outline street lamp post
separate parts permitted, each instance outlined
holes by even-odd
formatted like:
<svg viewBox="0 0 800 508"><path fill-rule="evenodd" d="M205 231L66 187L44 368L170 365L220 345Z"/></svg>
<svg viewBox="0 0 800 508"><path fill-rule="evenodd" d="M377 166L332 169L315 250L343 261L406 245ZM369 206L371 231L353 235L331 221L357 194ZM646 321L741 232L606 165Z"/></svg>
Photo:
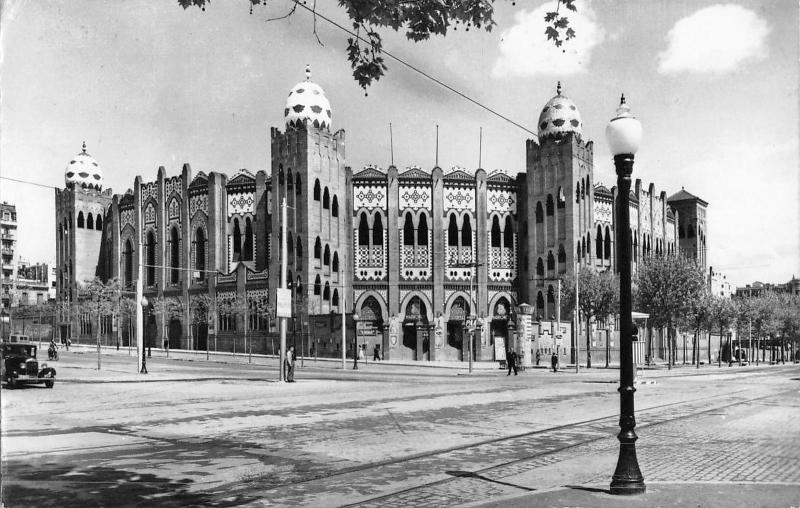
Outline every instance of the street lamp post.
<svg viewBox="0 0 800 508"><path fill-rule="evenodd" d="M473 325L468 328L468 349L469 373L471 374L473 370L473 346L475 338L475 325L477 318L477 309L473 308L477 306L477 302L473 295L474 279L476 269L484 265L483 263L475 262L470 262L466 263L459 263L451 265L452 268L470 268L470 281L469 296L471 300L469 304L469 314L467 317L467 322Z"/></svg>
<svg viewBox="0 0 800 508"><path fill-rule="evenodd" d="M620 322L621 326L620 347L620 431L618 435L620 446L618 461L610 487L610 493L617 495L631 495L645 493L646 487L637 460L635 445L637 438L635 431L634 400L635 389L634 385L632 331L631 255L629 198L634 157L642 138L642 128L640 123L631 113L623 94L620 105L615 116L606 127L606 136L612 152L617 176L617 185L619 190L616 202L616 212L618 224L616 228L617 263L620 279Z"/></svg>
<svg viewBox="0 0 800 508"><path fill-rule="evenodd" d="M354 359L353 370L359 370L358 363L358 324L359 318L358 314L354 312L352 316L354 323L355 332L354 335L354 343L353 341L354 349ZM344 317L343 319L343 327L344 325Z"/></svg>

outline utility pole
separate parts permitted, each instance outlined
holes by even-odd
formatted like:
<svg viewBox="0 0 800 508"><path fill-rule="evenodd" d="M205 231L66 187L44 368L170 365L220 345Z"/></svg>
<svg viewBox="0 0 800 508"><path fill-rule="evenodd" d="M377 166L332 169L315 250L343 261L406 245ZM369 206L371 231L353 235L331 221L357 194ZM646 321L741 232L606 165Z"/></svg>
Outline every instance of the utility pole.
<svg viewBox="0 0 800 508"><path fill-rule="evenodd" d="M280 242L281 247L280 252L281 259L280 272L280 282L279 287L283 289L287 289L288 266L288 252L286 239L287 219L287 207L286 198L283 197L281 203L281 219ZM279 325L280 329L279 373L279 381L284 381L284 366L286 351L287 317L280 317Z"/></svg>
<svg viewBox="0 0 800 508"><path fill-rule="evenodd" d="M576 263L575 299L575 329L574 333L575 341L575 370L576 374L580 372L580 360L579 356L580 346L580 323L579 300L579 263ZM560 293L561 284L559 279L559 291Z"/></svg>
<svg viewBox="0 0 800 508"><path fill-rule="evenodd" d="M342 342L341 349L341 355L342 369L344 370L346 367L346 292L342 284L341 307L341 338ZM354 348L354 357L357 358L357 353ZM346 255L343 255L343 258L346 263ZM346 264L342 266L346 268Z"/></svg>

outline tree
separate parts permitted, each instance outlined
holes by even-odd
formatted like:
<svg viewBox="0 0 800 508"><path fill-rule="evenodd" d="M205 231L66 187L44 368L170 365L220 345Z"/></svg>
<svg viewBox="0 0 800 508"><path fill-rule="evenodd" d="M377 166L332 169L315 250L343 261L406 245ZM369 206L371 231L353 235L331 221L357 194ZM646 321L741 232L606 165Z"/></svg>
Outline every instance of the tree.
<svg viewBox="0 0 800 508"><path fill-rule="evenodd" d="M269 324L271 319L274 314L274 310L272 306L269 302L267 296L264 296L251 300L251 310L254 316L256 316L260 319L265 319L267 323L267 331L269 334ZM275 355L274 342L272 342L272 354ZM266 343L264 349L266 353Z"/></svg>
<svg viewBox="0 0 800 508"><path fill-rule="evenodd" d="M578 273L578 306L586 324L586 334L587 368L591 368L591 319L600 320L619 312L619 281L615 274L611 271L598 272L589 267L583 266ZM575 283L573 274L572 281L562 283L562 308L575 309Z"/></svg>
<svg viewBox="0 0 800 508"><path fill-rule="evenodd" d="M445 36L450 28L456 31L460 24L468 31L473 27L490 31L496 26L494 19L494 0L430 0L424 1L370 0L338 0L339 7L344 9L352 25L352 30L339 26L351 35L347 40L347 57L353 71L353 77L364 90L382 77L387 69L380 30L404 31L408 39L417 42L427 40L434 35ZM569 23L569 18L560 10L562 6L567 10L577 13L576 0L554 0L556 9L545 14L545 36L558 48L566 41L573 39L576 33ZM316 1L310 6L303 0L293 0L291 8L286 15L268 21L287 18L293 15L299 7L312 13L314 17L314 34L318 42L322 45L316 30L316 22L319 17L331 23L336 23L316 12ZM212 0L178 0L178 4L185 9L194 6L205 10ZM249 0L251 15L255 6L268 5L269 0ZM516 1L510 0L513 6Z"/></svg>
<svg viewBox="0 0 800 508"><path fill-rule="evenodd" d="M125 315L128 319L128 334L129 352L130 350L130 346L134 332L133 326L136 318L136 302L134 298L128 297L122 297L119 301L119 312L120 318ZM135 325L141 327L141 323Z"/></svg>
<svg viewBox="0 0 800 508"><path fill-rule="evenodd" d="M685 323L693 332L692 364L699 368L700 363L699 359L700 351L699 345L700 335L703 330L710 328L712 305L712 297L704 288L698 295L696 299L692 302L688 313L685 317ZM711 362L710 354L711 344L709 335L708 348L708 364Z"/></svg>
<svg viewBox="0 0 800 508"><path fill-rule="evenodd" d="M797 347L800 340L800 295L782 294L779 298L780 305L778 309L778 326L781 334L783 346L785 347L785 341L788 340L791 346L793 357L789 357L791 362L797 358Z"/></svg>
<svg viewBox="0 0 800 508"><path fill-rule="evenodd" d="M96 324L97 368L101 369L100 337L101 327L101 319L106 316L113 315L117 308L117 299L120 293L121 287L118 279L114 278L104 282L98 277L90 281L86 281L80 290L81 307L82 311L88 314Z"/></svg>
<svg viewBox="0 0 800 508"><path fill-rule="evenodd" d="M656 327L668 329L668 364L670 369L674 363L675 337L675 327L680 317L688 314L705 285L703 272L694 261L682 256L673 256L658 255L646 257L636 276L636 298L638 307L650 315L650 322Z"/></svg>
<svg viewBox="0 0 800 508"><path fill-rule="evenodd" d="M710 306L709 321L712 327L719 330L719 340L718 365L721 365L721 360L723 351L722 344L722 338L727 330L735 323L738 315L743 315L743 309L735 304L730 298L719 296L712 296ZM709 363L710 361L710 337L709 339Z"/></svg>
<svg viewBox="0 0 800 508"><path fill-rule="evenodd" d="M153 305L153 311L156 315L161 317L162 323L162 344L166 352L167 358L169 353L169 341L167 333L169 323L173 317L181 317L183 310L183 304L180 298L160 296L151 300Z"/></svg>

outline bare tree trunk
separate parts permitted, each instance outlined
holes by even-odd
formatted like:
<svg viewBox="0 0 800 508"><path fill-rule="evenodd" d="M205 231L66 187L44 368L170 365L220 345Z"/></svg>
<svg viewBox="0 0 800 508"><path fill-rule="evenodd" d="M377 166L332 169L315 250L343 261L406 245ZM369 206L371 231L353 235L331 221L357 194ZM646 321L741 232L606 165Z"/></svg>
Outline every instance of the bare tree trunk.
<svg viewBox="0 0 800 508"><path fill-rule="evenodd" d="M97 323L96 339L97 357L97 365L98 365L97 369L100 370L101 368L101 359L100 336L100 315L98 312Z"/></svg>
<svg viewBox="0 0 800 508"><path fill-rule="evenodd" d="M590 320L592 315L585 314L586 320L585 319L586 325L586 341L587 363L587 368L591 368L591 324Z"/></svg>

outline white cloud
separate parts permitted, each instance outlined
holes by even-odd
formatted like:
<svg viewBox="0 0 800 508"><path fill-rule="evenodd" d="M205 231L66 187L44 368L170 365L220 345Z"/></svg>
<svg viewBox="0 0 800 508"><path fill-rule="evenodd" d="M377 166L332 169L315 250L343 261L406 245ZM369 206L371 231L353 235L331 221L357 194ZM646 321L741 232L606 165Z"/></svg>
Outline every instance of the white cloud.
<svg viewBox="0 0 800 508"><path fill-rule="evenodd" d="M667 35L668 48L660 54L658 71L663 74L675 74L683 72L700 73L726 73L736 70L741 63L750 60L755 61L765 59L768 51L766 41L769 30L767 23L754 12L734 4L712 6L699 10L693 14L678 21Z"/></svg>
<svg viewBox="0 0 800 508"><path fill-rule="evenodd" d="M545 34L545 29L547 25L544 21L545 14L554 6L549 2L530 12L523 10L515 14L515 24L502 33L499 45L500 55L493 68L492 76L496 78L514 76L555 75L567 75L585 72L590 60L592 49L604 40L605 32L595 19L590 2L581 2L578 12L567 12L569 23L576 33L576 37L557 48L552 41L548 41Z"/></svg>

